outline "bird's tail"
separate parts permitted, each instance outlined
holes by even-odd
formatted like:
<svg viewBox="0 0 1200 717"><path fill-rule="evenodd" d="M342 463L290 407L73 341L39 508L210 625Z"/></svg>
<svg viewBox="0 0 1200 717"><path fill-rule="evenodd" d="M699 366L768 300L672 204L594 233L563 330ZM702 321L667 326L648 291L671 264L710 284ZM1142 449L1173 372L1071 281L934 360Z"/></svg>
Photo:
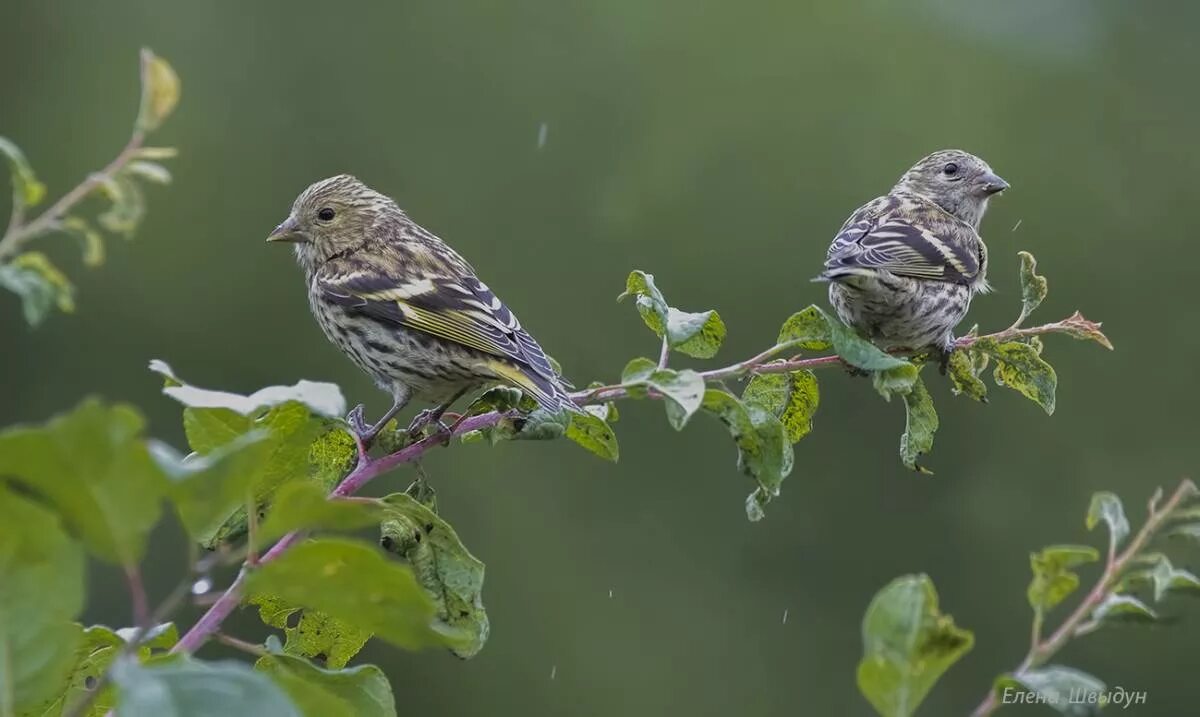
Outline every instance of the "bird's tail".
<svg viewBox="0 0 1200 717"><path fill-rule="evenodd" d="M552 411L566 410L571 411L580 411L579 407L570 396L561 378L557 376L549 377L507 362L497 360L489 362L488 367L496 376L520 388L533 396L542 407Z"/></svg>

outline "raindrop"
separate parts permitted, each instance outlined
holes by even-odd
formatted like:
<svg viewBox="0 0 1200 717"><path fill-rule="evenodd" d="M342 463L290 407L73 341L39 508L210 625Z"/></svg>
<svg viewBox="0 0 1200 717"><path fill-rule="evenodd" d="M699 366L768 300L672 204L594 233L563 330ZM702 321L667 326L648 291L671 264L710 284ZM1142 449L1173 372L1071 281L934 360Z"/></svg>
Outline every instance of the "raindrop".
<svg viewBox="0 0 1200 717"><path fill-rule="evenodd" d="M782 624L786 624L788 620L788 609L783 610L782 620Z"/></svg>
<svg viewBox="0 0 1200 717"><path fill-rule="evenodd" d="M192 585L191 590L193 595L203 595L210 591L212 587L212 582L209 578L205 577L199 579Z"/></svg>
<svg viewBox="0 0 1200 717"><path fill-rule="evenodd" d="M1023 219L1019 219L1014 226L1011 231L1014 232L1020 227L1023 221Z"/></svg>
<svg viewBox="0 0 1200 717"><path fill-rule="evenodd" d="M557 670L557 665L553 665L550 674L550 679L553 680L555 679Z"/></svg>
<svg viewBox="0 0 1200 717"><path fill-rule="evenodd" d="M539 127L537 138L537 149L540 150L544 148L548 137L548 123L542 122Z"/></svg>

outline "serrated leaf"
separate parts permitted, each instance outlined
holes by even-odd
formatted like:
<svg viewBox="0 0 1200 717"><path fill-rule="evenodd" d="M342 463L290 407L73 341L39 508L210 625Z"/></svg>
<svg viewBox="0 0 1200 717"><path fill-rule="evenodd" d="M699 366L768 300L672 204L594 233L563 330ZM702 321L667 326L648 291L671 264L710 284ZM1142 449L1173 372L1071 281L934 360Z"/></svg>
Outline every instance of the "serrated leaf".
<svg viewBox="0 0 1200 717"><path fill-rule="evenodd" d="M1149 577L1153 584L1155 602L1159 602L1170 592L1174 591L1200 593L1200 578L1189 571L1182 569L1176 569L1165 555L1160 554L1156 563L1149 573Z"/></svg>
<svg viewBox="0 0 1200 717"><path fill-rule="evenodd" d="M757 481L761 495L753 497L757 512L750 507L751 501L747 501L748 516L752 521L761 517L761 507L779 492L782 481L792 471L794 459L793 449L779 420L762 406L743 404L738 398L724 391L709 389L705 391L702 408L713 415L727 427L738 449L738 469Z"/></svg>
<svg viewBox="0 0 1200 717"><path fill-rule="evenodd" d="M113 666L112 677L118 689L116 717L227 717L231 715L253 715L257 717L299 717L299 712L284 692L269 678L240 663L231 661L201 662L184 658L164 663L144 666L131 659L120 660Z"/></svg>
<svg viewBox="0 0 1200 717"><path fill-rule="evenodd" d="M1022 311L1015 325L1020 325L1042 302L1047 295L1048 287L1046 277L1036 274L1036 259L1028 252L1021 250L1018 254L1021 263L1020 270L1020 280L1022 295Z"/></svg>
<svg viewBox="0 0 1200 717"><path fill-rule="evenodd" d="M797 349L812 351L828 351L832 346L828 318L817 306L810 306L805 309L792 315L782 325L777 338L777 344L789 344L794 343Z"/></svg>
<svg viewBox="0 0 1200 717"><path fill-rule="evenodd" d="M291 386L272 386L261 389L247 396L225 391L202 389L189 385L177 377L169 365L157 359L150 362L149 369L176 384L166 386L162 392L186 406L197 408L225 408L245 416L257 415L265 409L291 402L298 402L305 405L314 414L340 420L346 414L346 403L340 389L336 384L303 380Z"/></svg>
<svg viewBox="0 0 1200 717"><path fill-rule="evenodd" d="M595 414L586 410L571 414L570 418L571 422L566 431L566 437L591 452L607 460L615 462L619 459L619 448L616 435L607 422Z"/></svg>
<svg viewBox="0 0 1200 717"><path fill-rule="evenodd" d="M742 402L758 405L779 418L785 429L789 442L796 443L812 431L812 420L819 403L819 389L816 375L808 369L784 374L760 374L753 377L742 394Z"/></svg>
<svg viewBox="0 0 1200 717"><path fill-rule="evenodd" d="M1053 368L1039 356L1037 350L1029 344L1014 341L1001 344L982 339L974 344L974 348L998 361L993 376L997 384L1014 389L1039 405L1050 415L1054 413L1057 377Z"/></svg>
<svg viewBox="0 0 1200 717"><path fill-rule="evenodd" d="M858 666L857 679L859 690L882 717L907 717L913 714L941 675L972 648L974 639L972 632L956 627L952 617L940 611L935 587L927 575L909 575L894 580L874 597L864 617L862 627L864 655Z"/></svg>
<svg viewBox="0 0 1200 717"><path fill-rule="evenodd" d="M83 251L83 262L89 267L96 267L102 265L105 259L105 245L100 232L93 228L90 223L80 217L70 216L63 219L60 223L61 229L75 236L80 240Z"/></svg>
<svg viewBox="0 0 1200 717"><path fill-rule="evenodd" d="M911 391L918 380L919 370L917 366L907 362L902 365L873 372L872 377L872 383L877 392L886 400L890 401L891 397L896 394L905 395Z"/></svg>
<svg viewBox="0 0 1200 717"><path fill-rule="evenodd" d="M881 371L911 366L910 362L885 353L873 344L859 336L855 331L823 311L818 309L828 328L832 345L839 357L852 366L868 371Z"/></svg>
<svg viewBox="0 0 1200 717"><path fill-rule="evenodd" d="M285 654L314 659L321 659L330 668L341 669L361 650L372 635L370 631L358 628L347 621L335 618L318 610L306 609L275 596L255 595L248 601L258 607L260 618L264 624L285 630L286 643L282 649Z"/></svg>
<svg viewBox="0 0 1200 717"><path fill-rule="evenodd" d="M1140 600L1130 595L1110 593L1105 598L1094 610L1091 618L1098 621L1115 622L1152 622L1158 619L1157 614L1148 606Z"/></svg>
<svg viewBox="0 0 1200 717"><path fill-rule="evenodd" d="M381 525L381 543L388 552L398 556L411 567L415 577L435 606L438 629L453 652L463 659L471 658L482 649L490 632L490 624L482 599L485 565L471 554L452 527L438 515L435 510L408 493L395 493L380 500L387 515Z"/></svg>
<svg viewBox="0 0 1200 717"><path fill-rule="evenodd" d="M1047 547L1036 553L1031 553L1030 560L1033 577L1027 591L1028 600L1035 612L1046 612L1060 603L1079 586L1079 577L1070 569L1099 559L1099 552L1090 546L1068 545L1055 545Z"/></svg>
<svg viewBox="0 0 1200 717"><path fill-rule="evenodd" d="M622 374L622 383L629 386L631 395L636 397L643 395L649 390L654 390L663 396L669 423L677 430L681 430L700 407L704 397L705 381L697 372L687 369L678 371L671 369L661 369L651 360L644 358L635 358L628 363Z"/></svg>
<svg viewBox="0 0 1200 717"><path fill-rule="evenodd" d="M56 417L42 427L13 427L0 433L0 475L10 476L46 499L61 515L73 534L79 536L88 550L105 561L134 566L141 560L150 530L159 521L161 499L167 488L166 479L153 461L141 436L145 421L134 408L121 404L107 406L94 399L85 401L72 412Z"/></svg>
<svg viewBox="0 0 1200 717"><path fill-rule="evenodd" d="M46 186L38 180L30 164L24 154L16 144L4 137L0 137L0 155L4 155L10 166L14 200L27 208L37 205L44 199L46 192Z"/></svg>
<svg viewBox="0 0 1200 717"><path fill-rule="evenodd" d="M1118 546L1123 542L1130 532L1130 525L1125 515L1120 498L1112 492L1103 491L1093 494L1089 507L1086 519L1086 528L1091 531L1101 520L1107 524L1112 540L1113 545Z"/></svg>
<svg viewBox="0 0 1200 717"><path fill-rule="evenodd" d="M140 55L142 92L140 109L137 121L138 129L144 132L152 131L158 128L174 110L179 100L181 90L179 78L169 63L163 58L156 55L147 48L143 48Z"/></svg>
<svg viewBox="0 0 1200 717"><path fill-rule="evenodd" d="M360 630L373 633L397 646L412 649L446 643L446 639L433 626L434 606L408 567L390 561L374 546L357 541L337 538L322 538L297 545L251 574L246 584L247 595L279 598L287 603L322 612Z"/></svg>
<svg viewBox="0 0 1200 717"><path fill-rule="evenodd" d="M923 382L918 378L909 392L904 395L904 401L906 412L906 427L900 442L900 455L905 466L912 470L928 474L933 473L918 463L918 459L932 449L935 434L938 428L939 422L931 397Z"/></svg>
<svg viewBox="0 0 1200 717"><path fill-rule="evenodd" d="M74 287L66 276L41 252L25 252L6 264L0 265L0 286L13 292L21 299L24 317L29 325L38 326L48 315L52 307L56 307L65 313L74 312Z"/></svg>
<svg viewBox="0 0 1200 717"><path fill-rule="evenodd" d="M996 680L995 689L1001 704L1045 704L1064 714L1074 717L1085 717L1096 714L1102 703L1105 684L1093 676L1073 668L1054 665L1031 669L1020 673L1003 675Z"/></svg>
<svg viewBox="0 0 1200 717"><path fill-rule="evenodd" d="M260 658L255 664L255 669L267 675L285 692L305 717L396 717L394 698L390 685L382 671L374 665L364 665L338 670L322 669L301 658L284 654L271 654Z"/></svg>
<svg viewBox="0 0 1200 717"><path fill-rule="evenodd" d="M957 349L951 353L948 368L948 374L952 385L951 390L954 395L965 395L977 401L987 403L987 385L979 378L979 374L976 370L976 363L970 349Z"/></svg>
<svg viewBox="0 0 1200 717"><path fill-rule="evenodd" d="M1114 346L1101 329L1101 322L1092 322L1086 318L1077 310L1073 315L1059 323L1065 330L1067 334L1077 339L1094 341L1112 351Z"/></svg>
<svg viewBox="0 0 1200 717"><path fill-rule="evenodd" d="M64 533L57 515L25 497L11 492L0 482L0 616L0 711L22 714L56 698L70 677L83 636L83 629L73 622L84 605L84 559L81 547ZM0 467L0 475L7 473Z"/></svg>

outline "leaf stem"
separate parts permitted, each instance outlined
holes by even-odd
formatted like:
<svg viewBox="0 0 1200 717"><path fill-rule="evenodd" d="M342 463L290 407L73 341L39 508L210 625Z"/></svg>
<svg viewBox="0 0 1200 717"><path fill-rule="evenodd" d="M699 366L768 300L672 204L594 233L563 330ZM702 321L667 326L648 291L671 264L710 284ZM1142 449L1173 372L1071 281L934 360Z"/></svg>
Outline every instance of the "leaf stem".
<svg viewBox="0 0 1200 717"><path fill-rule="evenodd" d="M1178 486L1160 510L1155 499L1149 501L1147 518L1141 529L1122 552L1110 551L1104 570L1096 583L1084 599L1046 640L1035 640L1024 659L1014 671L1017 675L1045 664L1050 659L1073 637L1080 636L1094 630L1099 623L1088 619L1094 611L1111 594L1124 571L1135 558L1145 549L1152 538L1183 502L1200 494L1196 486L1192 481L1185 479ZM996 690L992 688L987 696L971 713L972 717L986 717L994 713L1000 706ZM1155 497L1162 495L1159 489Z"/></svg>
<svg viewBox="0 0 1200 717"><path fill-rule="evenodd" d="M134 625L140 627L147 626L150 621L150 611L148 605L148 600L140 570L137 564L124 565L124 572L130 593Z"/></svg>

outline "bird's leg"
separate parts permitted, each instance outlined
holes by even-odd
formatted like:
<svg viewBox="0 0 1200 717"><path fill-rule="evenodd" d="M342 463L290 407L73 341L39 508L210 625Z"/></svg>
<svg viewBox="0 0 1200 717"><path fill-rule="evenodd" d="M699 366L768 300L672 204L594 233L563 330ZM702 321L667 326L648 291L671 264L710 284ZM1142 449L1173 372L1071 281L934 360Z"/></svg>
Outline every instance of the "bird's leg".
<svg viewBox="0 0 1200 717"><path fill-rule="evenodd" d="M935 347L935 353L938 358L939 371L941 375L946 376L948 372L951 355L955 349L955 342L953 337L948 334L943 342Z"/></svg>
<svg viewBox="0 0 1200 717"><path fill-rule="evenodd" d="M367 425L363 417L364 408L362 404L357 405L347 416L347 420L354 431L364 450L369 449L378 434L387 424L404 406L407 402L406 397L395 399L393 404L383 416L372 425Z"/></svg>
<svg viewBox="0 0 1200 717"><path fill-rule="evenodd" d="M414 418L408 429L410 441L415 440L426 426L434 422L438 426L437 435L444 435L447 445L453 429L441 421L442 415L460 398L466 393L470 386L466 386L458 391L446 401L432 408L422 410Z"/></svg>

